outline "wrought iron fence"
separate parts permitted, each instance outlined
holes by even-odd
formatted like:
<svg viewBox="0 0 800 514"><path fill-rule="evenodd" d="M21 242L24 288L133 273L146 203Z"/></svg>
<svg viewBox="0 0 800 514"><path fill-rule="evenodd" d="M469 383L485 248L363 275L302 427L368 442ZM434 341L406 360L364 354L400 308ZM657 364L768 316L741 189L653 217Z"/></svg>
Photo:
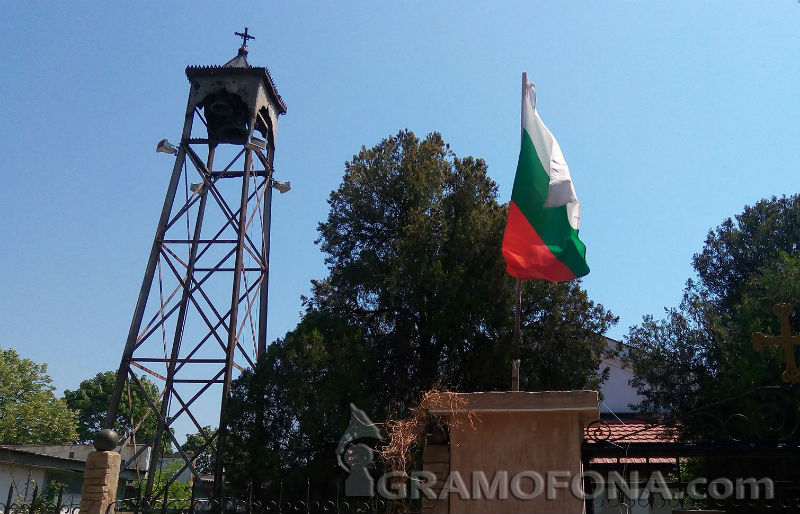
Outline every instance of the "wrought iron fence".
<svg viewBox="0 0 800 514"><path fill-rule="evenodd" d="M350 498L340 499L284 499L278 498L264 501L231 499L220 502L209 499L151 499L128 498L119 500L110 506L107 512L128 512L136 514L195 514L215 513L228 514L384 514L406 512L398 503L377 498L359 499Z"/></svg>
<svg viewBox="0 0 800 514"><path fill-rule="evenodd" d="M716 500L712 499L700 500L694 500L685 495L685 490L678 489L676 484L672 484L676 487L673 491L675 495L669 498L659 495L650 495L633 498L623 495L616 498L599 497L592 499L586 512L593 512L597 514L608 512L631 512L640 509L645 509L649 512L670 512L680 510L695 511L701 512L708 510L735 513L741 512L752 513L795 513L800 512L800 497L778 497L771 499L756 499L752 498L733 500Z"/></svg>
<svg viewBox="0 0 800 514"><path fill-rule="evenodd" d="M620 419L610 422L598 420L585 429L582 450L583 470L597 473L584 481L584 490L594 493L609 484L608 474L614 472L624 478L634 472L640 473L646 481L657 473L664 477L662 492L657 494L627 495L590 494L585 506L588 513L608 512L647 507L650 512L667 512L686 509L721 509L727 512L800 512L800 469L795 465L800 459L800 389L793 385L759 388L666 418L628 424ZM771 495L767 496L757 491L739 496L708 494L710 485L717 480L733 483L739 480L770 480ZM719 482L724 489L732 487Z"/></svg>

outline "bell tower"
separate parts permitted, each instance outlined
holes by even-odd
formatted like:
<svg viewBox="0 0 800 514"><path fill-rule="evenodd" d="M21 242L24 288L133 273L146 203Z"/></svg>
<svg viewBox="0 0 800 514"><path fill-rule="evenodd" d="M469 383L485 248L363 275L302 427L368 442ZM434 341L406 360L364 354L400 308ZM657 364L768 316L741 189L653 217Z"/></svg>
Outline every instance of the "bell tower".
<svg viewBox="0 0 800 514"><path fill-rule="evenodd" d="M199 483L198 456L213 457L209 471L214 473L214 500L221 501L224 494L224 461L227 433L224 414L235 374L252 366L266 347L271 209L273 188L284 194L291 184L273 179L273 161L278 117L287 111L267 68L249 64L247 42L254 39L245 28L237 55L222 66L190 66L185 69L190 87L181 140L177 147L162 139L156 150L174 156L175 161L115 383L105 427L118 429L124 422L129 439L152 448L144 499L164 498L169 484L187 469ZM119 420L120 404L128 401L136 391L146 399L149 409L145 416L157 420L157 430L151 440L137 439L137 430L145 419ZM219 426L211 433L205 434L201 449L194 456L181 450L174 430L204 433L203 425ZM183 465L166 476L159 459L165 448L179 453ZM155 491L154 478L158 472L167 485ZM159 387L156 393L139 377L144 376ZM210 409L216 419L205 419Z"/></svg>

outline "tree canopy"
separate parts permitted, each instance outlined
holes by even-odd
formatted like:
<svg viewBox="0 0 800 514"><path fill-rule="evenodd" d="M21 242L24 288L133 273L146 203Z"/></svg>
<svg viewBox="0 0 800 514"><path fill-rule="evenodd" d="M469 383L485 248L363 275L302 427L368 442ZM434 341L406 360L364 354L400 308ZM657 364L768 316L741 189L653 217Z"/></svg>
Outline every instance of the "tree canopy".
<svg viewBox="0 0 800 514"><path fill-rule="evenodd" d="M55 396L51 379L47 374L47 365L37 363L21 357L14 349L0 349L0 444L67 444L77 439L75 414L69 409L65 402Z"/></svg>
<svg viewBox="0 0 800 514"><path fill-rule="evenodd" d="M383 401L414 402L421 391L434 385L459 391L507 389L509 382L512 325L513 279L507 275L500 250L508 207L497 202L497 186L487 175L487 165L482 159L457 157L437 132L421 140L408 130L361 151L346 163L342 185L330 195L328 219L319 224L320 243L330 272L326 280L314 282L313 295L307 302L309 309L327 312L361 329L372 354L376 354ZM605 342L602 334L616 319L604 309L590 301L577 282L558 284L527 280L524 284L523 388L540 389L592 387L600 383L597 368ZM537 368L538 357L557 355L563 358L547 359L548 369Z"/></svg>
<svg viewBox="0 0 800 514"><path fill-rule="evenodd" d="M73 391L65 390L64 399L69 408L77 412L78 428L78 438L81 443L92 443L96 433L103 428L115 382L116 375L114 371L108 371L96 374L93 378L82 381L77 389ZM138 387L125 388L119 405L117 418L114 423L114 427L120 434L124 434L126 427L132 429L141 423L136 434L137 443L151 443L155 436L157 425L157 418L151 415L144 417L150 410L146 401ZM142 386L149 389L149 397L154 398L158 397L159 392L157 386L143 375L140 379Z"/></svg>
<svg viewBox="0 0 800 514"><path fill-rule="evenodd" d="M754 351L751 340L752 333L758 331L769 334L779 334L779 322L772 310L774 304L784 302L800 305L800 247L800 195L761 200L709 232L702 250L693 257L693 265L698 277L687 282L681 305L666 310L666 316L660 319L645 315L642 323L631 328L626 340L634 349L629 358L636 376L634 383L644 399L638 408L645 412L676 417L697 407L779 384L785 364L781 349L769 348L760 353ZM718 414L723 418L734 413L757 413L761 407L756 401L743 400L720 405ZM795 312L790 323L795 334L800 327L800 317ZM691 431L691 422L684 427Z"/></svg>
<svg viewBox="0 0 800 514"><path fill-rule="evenodd" d="M188 509L190 506L190 501L192 497L192 486L189 481L175 480L169 482L183 468L184 462L179 459L165 459L156 469L153 484L153 491L162 491L168 484L168 490L165 495L169 500L170 509ZM137 481L135 486L137 490L144 490L146 487L146 478L143 477Z"/></svg>
<svg viewBox="0 0 800 514"><path fill-rule="evenodd" d="M202 430L192 434L187 434L185 443L180 448L185 452L196 456L194 461L195 467L200 473L211 474L214 472L216 453L212 447L212 451L200 451L204 448L207 439L211 437L216 429L210 426L204 426Z"/></svg>
<svg viewBox="0 0 800 514"><path fill-rule="evenodd" d="M510 383L514 279L506 274L500 249L508 206L499 204L496 184L487 176L487 165L482 159L456 156L437 132L420 139L407 130L362 150L346 163L342 184L329 196L329 216L319 224L319 244L326 257L328 277L312 282L312 295L304 300L306 310L298 327L271 345L254 370L244 373L234 386L230 426L238 451L233 453L225 473L254 476L257 483L266 484L289 477L293 471L328 485L337 477L334 450L349 420L351 401L378 422L392 412L403 414L419 400L421 393L434 387L456 391L508 390ZM521 388L528 390L597 388L604 377L598 368L607 345L603 334L617 319L602 306L591 301L577 282L555 284L528 280L523 286Z"/></svg>

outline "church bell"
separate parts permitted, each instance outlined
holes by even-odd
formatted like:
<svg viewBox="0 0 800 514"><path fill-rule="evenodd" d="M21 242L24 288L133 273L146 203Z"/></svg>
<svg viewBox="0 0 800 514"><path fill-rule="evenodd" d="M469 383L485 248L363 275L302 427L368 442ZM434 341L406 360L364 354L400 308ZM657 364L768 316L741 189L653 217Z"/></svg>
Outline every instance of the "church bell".
<svg viewBox="0 0 800 514"><path fill-rule="evenodd" d="M204 112L208 125L208 131L209 139L217 143L243 144L249 132L248 122L249 110L244 101L236 94L222 91L208 96L203 103Z"/></svg>

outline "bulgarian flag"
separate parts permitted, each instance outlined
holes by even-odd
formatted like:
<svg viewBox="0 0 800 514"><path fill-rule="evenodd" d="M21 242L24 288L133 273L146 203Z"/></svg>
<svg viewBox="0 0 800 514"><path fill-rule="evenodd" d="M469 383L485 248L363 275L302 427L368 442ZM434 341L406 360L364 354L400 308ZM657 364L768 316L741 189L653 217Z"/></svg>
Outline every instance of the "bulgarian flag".
<svg viewBox="0 0 800 514"><path fill-rule="evenodd" d="M558 143L540 118L536 108L535 85L527 81L527 74L523 73L522 86L521 146L502 247L508 273L520 279L543 279L554 282L566 281L590 273L585 258L585 246L578 237L580 207L568 168Z"/></svg>

